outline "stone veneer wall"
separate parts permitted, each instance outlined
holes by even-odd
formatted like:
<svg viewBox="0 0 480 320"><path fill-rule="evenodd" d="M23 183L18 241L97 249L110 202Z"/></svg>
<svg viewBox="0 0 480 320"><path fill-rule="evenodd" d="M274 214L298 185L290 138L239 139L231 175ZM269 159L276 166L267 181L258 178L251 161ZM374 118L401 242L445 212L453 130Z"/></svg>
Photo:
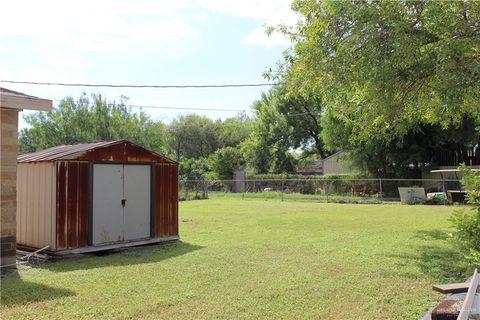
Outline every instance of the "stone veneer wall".
<svg viewBox="0 0 480 320"><path fill-rule="evenodd" d="M19 110L9 109L0 109L0 166L1 170L0 179L0 226L1 230L0 239L0 266L14 264L16 259L16 180L17 158L18 113Z"/></svg>

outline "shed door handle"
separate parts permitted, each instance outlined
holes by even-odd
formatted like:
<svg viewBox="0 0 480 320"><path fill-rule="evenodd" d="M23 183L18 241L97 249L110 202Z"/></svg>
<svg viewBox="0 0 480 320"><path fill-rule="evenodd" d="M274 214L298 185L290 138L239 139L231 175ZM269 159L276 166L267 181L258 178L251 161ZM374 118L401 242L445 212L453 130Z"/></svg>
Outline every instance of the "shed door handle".
<svg viewBox="0 0 480 320"><path fill-rule="evenodd" d="M126 199L122 199L121 201L121 205L124 207L125 207L126 201Z"/></svg>

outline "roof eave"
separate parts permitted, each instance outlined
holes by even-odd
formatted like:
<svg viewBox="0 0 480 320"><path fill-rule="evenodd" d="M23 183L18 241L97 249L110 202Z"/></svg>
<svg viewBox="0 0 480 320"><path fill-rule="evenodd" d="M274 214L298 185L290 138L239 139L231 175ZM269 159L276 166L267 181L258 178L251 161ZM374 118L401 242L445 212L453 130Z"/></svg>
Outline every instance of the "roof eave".
<svg viewBox="0 0 480 320"><path fill-rule="evenodd" d="M33 97L24 97L9 95L0 94L0 108L5 109L9 109L22 110L26 109L31 110L46 111L50 111L52 108L52 100L45 99Z"/></svg>

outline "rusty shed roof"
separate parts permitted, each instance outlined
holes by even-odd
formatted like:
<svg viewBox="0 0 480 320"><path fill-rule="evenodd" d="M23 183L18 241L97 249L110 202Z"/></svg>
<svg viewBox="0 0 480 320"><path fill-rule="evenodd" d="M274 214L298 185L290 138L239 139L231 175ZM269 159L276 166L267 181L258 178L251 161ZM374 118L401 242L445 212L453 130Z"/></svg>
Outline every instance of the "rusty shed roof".
<svg viewBox="0 0 480 320"><path fill-rule="evenodd" d="M37 152L17 156L17 163L42 162L48 162L62 160L89 160L88 153L114 146L121 145L132 147L144 153L149 153L155 158L162 160L162 162L175 163L176 162L152 151L145 149L126 140L117 140L113 141L107 141L84 143L69 145L63 145L54 147ZM108 156L103 158L106 161L113 161L113 158ZM108 152L103 153L108 155Z"/></svg>

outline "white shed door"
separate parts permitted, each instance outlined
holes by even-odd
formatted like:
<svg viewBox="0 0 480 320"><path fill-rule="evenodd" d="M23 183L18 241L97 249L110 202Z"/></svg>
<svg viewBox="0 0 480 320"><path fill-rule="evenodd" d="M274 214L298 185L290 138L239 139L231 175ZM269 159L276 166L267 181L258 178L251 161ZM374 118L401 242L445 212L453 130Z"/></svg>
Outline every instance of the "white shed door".
<svg viewBox="0 0 480 320"><path fill-rule="evenodd" d="M141 239L150 237L151 219L150 215L151 211L151 167L147 165L98 164L93 164L93 197L92 220L92 239L93 245L123 241Z"/></svg>
<svg viewBox="0 0 480 320"><path fill-rule="evenodd" d="M93 208L92 217L92 240L94 245L99 244L124 240L124 211L122 206L123 190L123 165L99 164L94 164L93 169Z"/></svg>
<svg viewBox="0 0 480 320"><path fill-rule="evenodd" d="M150 218L151 210L150 211L151 203L151 167L148 165L124 165L124 197L125 201L124 214L124 222L125 240L131 240L145 238L149 238L150 236L151 216Z"/></svg>

